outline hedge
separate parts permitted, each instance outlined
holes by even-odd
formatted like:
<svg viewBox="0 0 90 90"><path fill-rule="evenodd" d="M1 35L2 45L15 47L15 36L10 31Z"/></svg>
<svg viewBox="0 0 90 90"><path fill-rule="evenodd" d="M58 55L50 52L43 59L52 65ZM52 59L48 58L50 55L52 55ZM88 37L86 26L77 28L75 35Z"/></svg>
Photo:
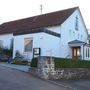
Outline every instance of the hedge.
<svg viewBox="0 0 90 90"><path fill-rule="evenodd" d="M55 66L55 68L90 68L90 61L82 60L77 60L75 59L76 60L72 59L58 58L54 58ZM38 59L37 58L33 58L31 62L31 67L37 67Z"/></svg>
<svg viewBox="0 0 90 90"><path fill-rule="evenodd" d="M90 68L90 61L82 60L77 60L71 59L59 58L55 58L54 63L55 61L55 68Z"/></svg>
<svg viewBox="0 0 90 90"><path fill-rule="evenodd" d="M31 62L31 67L37 67L38 59L37 58L33 58Z"/></svg>

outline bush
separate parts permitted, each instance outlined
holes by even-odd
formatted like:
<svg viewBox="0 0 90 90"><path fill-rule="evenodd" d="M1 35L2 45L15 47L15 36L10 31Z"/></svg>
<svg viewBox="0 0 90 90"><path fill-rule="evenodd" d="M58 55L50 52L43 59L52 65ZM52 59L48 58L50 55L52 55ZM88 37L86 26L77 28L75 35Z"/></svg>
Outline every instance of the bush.
<svg viewBox="0 0 90 90"><path fill-rule="evenodd" d="M28 65L28 61L26 61L15 60L11 63L13 64L22 65Z"/></svg>
<svg viewBox="0 0 90 90"><path fill-rule="evenodd" d="M16 49L15 57L17 58L21 56L20 52L17 50Z"/></svg>
<svg viewBox="0 0 90 90"><path fill-rule="evenodd" d="M31 62L31 67L37 67L38 59L37 58L33 58Z"/></svg>
<svg viewBox="0 0 90 90"><path fill-rule="evenodd" d="M80 60L67 59L61 58L55 58L54 63L55 61L55 68L90 68L90 61Z"/></svg>
<svg viewBox="0 0 90 90"><path fill-rule="evenodd" d="M12 57L12 50L7 48L1 48L0 46L0 55L4 55L8 57Z"/></svg>

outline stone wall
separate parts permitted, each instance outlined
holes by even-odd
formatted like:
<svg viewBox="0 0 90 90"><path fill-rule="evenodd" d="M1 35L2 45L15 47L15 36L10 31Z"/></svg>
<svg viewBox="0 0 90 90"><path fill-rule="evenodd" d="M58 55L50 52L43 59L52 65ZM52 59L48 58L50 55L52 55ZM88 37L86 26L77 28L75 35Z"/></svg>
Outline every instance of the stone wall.
<svg viewBox="0 0 90 90"><path fill-rule="evenodd" d="M52 76L55 70L54 69L54 59L49 57L39 57L38 60L38 76L45 79L49 79L50 74L52 74Z"/></svg>
<svg viewBox="0 0 90 90"><path fill-rule="evenodd" d="M58 68L56 69L55 70L55 74L50 76L49 79L83 79L90 78L90 69L84 68Z"/></svg>
<svg viewBox="0 0 90 90"><path fill-rule="evenodd" d="M39 57L38 60L38 67L36 68L32 68L30 69L30 73L32 73L32 74L44 79L79 79L90 78L90 69L84 68L55 68L54 65L54 58L50 57Z"/></svg>

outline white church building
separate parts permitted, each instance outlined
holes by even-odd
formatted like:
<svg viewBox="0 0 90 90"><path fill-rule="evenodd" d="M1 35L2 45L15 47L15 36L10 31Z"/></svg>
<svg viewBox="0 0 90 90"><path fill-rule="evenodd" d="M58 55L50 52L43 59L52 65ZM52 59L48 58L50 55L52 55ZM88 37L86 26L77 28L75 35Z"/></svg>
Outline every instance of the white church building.
<svg viewBox="0 0 90 90"><path fill-rule="evenodd" d="M71 8L59 11L49 13L35 16L28 18L23 19L9 22L4 23L0 25L0 45L4 46L2 47L6 47L10 48L10 44L12 39L13 39L13 58L15 57L16 51L19 51L21 55L30 60L34 57L43 56L48 56L64 58L70 58L86 60L90 60L90 47L89 43L88 32L85 25L84 21L79 8L77 7L73 7L75 8Z"/></svg>

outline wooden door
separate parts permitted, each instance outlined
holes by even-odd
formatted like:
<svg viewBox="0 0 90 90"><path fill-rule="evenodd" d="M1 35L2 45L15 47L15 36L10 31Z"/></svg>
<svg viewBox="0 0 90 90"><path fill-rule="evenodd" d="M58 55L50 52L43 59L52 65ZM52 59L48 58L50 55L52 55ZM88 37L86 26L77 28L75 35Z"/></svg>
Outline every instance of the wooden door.
<svg viewBox="0 0 90 90"><path fill-rule="evenodd" d="M80 59L80 53L81 55L80 48L81 47L73 47L72 50L72 58L75 59Z"/></svg>

